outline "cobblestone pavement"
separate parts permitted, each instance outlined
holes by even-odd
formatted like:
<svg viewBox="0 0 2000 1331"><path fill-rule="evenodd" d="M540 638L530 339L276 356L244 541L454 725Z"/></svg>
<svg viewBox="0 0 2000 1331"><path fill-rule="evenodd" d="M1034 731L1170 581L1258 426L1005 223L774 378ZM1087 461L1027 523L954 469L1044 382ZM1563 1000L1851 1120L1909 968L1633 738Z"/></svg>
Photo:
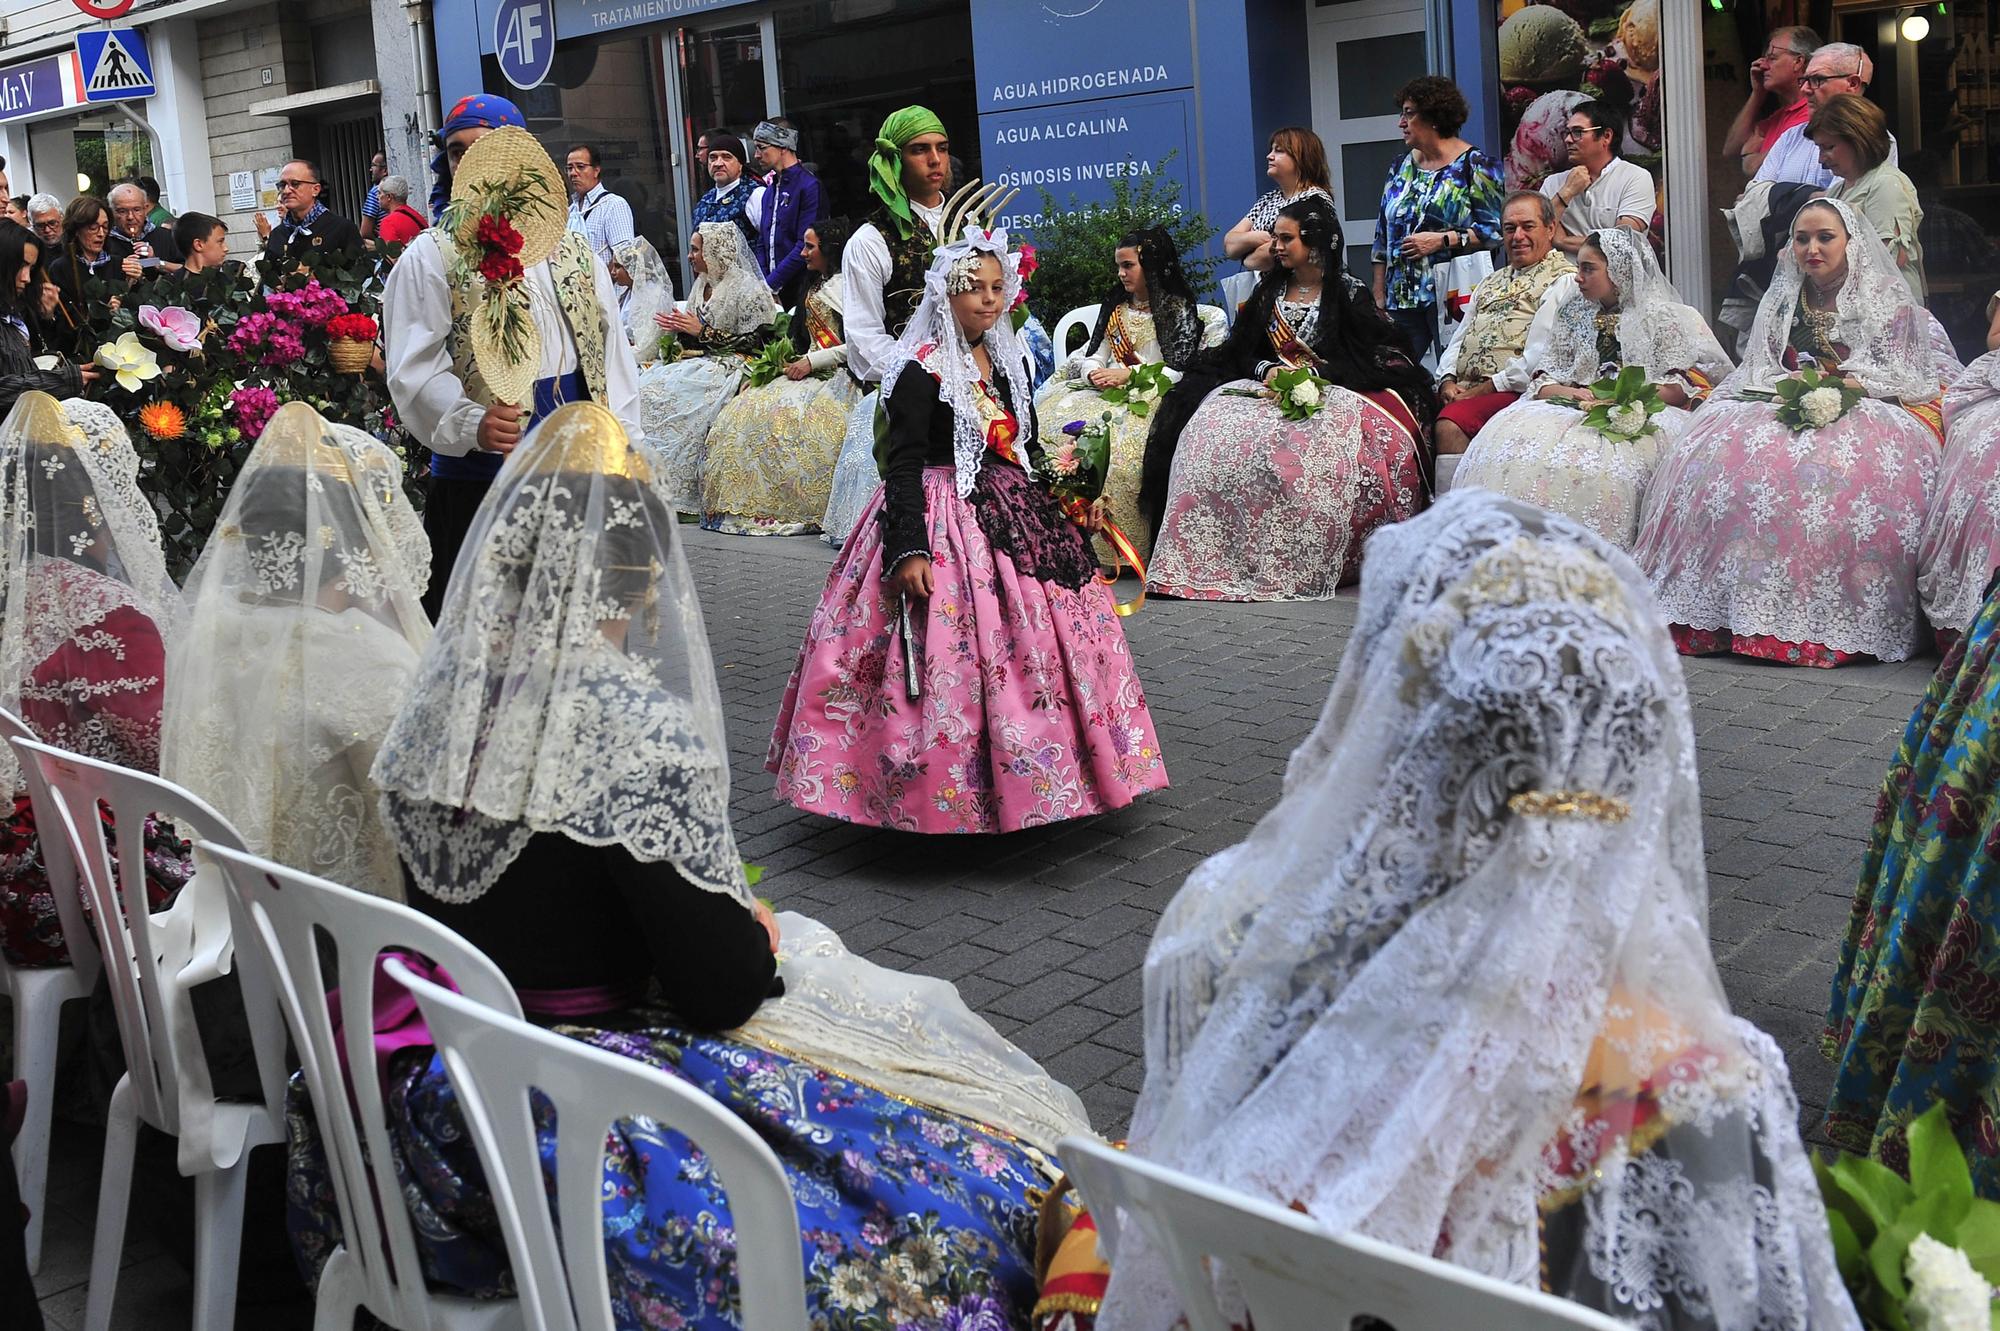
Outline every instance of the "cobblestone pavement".
<svg viewBox="0 0 2000 1331"><path fill-rule="evenodd" d="M728 714L734 771L734 806L742 853L770 871L760 889L779 906L819 917L876 962L952 980L966 1000L1081 1095L1100 1132L1122 1134L1142 1080L1141 961L1160 912L1201 859L1242 839L1277 796L1285 760L1317 720L1353 620L1356 602L1234 606L1155 601L1126 623L1174 784L1115 814L1010 836L937 839L843 825L777 804L762 763L778 704L834 551L814 539L737 539L684 528ZM1936 660L1915 662L1817 671L1718 659L1686 661L1698 738L1715 954L1735 1010L1772 1033L1789 1058L1809 1134L1831 1081L1816 1040L1882 770ZM101 1133L60 1123L51 1169L51 1221L39 1287L52 1328L81 1326ZM187 1326L189 1279L135 1213L118 1303L118 1325L143 1331ZM239 1325L309 1326L310 1306L297 1296L278 1304L245 1302Z"/></svg>

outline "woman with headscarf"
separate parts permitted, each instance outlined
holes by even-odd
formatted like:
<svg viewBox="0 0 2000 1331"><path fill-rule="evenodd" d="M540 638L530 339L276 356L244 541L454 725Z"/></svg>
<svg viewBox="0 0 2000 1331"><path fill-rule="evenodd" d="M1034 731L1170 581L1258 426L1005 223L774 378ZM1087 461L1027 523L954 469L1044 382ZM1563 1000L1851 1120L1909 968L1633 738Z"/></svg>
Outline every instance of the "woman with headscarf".
<svg viewBox="0 0 2000 1331"><path fill-rule="evenodd" d="M650 241L642 235L614 246L613 261L626 272L631 281L621 314L627 336L640 362L654 360L663 330L657 317L672 312L676 305L672 275L663 259Z"/></svg>
<svg viewBox="0 0 2000 1331"><path fill-rule="evenodd" d="M1820 198L1802 207L1744 348L1744 362L1717 389L1656 470L1644 503L1633 558L1647 573L1684 653L1729 652L1793 664L1831 667L1862 656L1901 661L1920 648L1924 635L1916 582L1918 545L1942 441L1938 371L1930 343L1930 317L1911 295L1882 243L1845 202ZM1798 410L1813 424L1788 425L1773 394L1804 367L1815 367L1861 397L1849 410L1831 383L1800 397Z"/></svg>
<svg viewBox="0 0 2000 1331"><path fill-rule="evenodd" d="M808 1307L823 1317L881 1304L902 1322L1017 1326L1032 1299L1033 1189L1047 1185L1042 1157L1064 1133L1090 1130L1077 1099L967 1009L948 983L884 970L849 954L830 930L796 914L774 918L750 893L729 823L729 759L721 704L692 581L651 460L600 407L564 407L523 444L482 507L438 626L374 769L387 819L408 873L411 904L456 929L501 967L530 1014L598 1047L669 1070L745 1119L780 1157L798 1207ZM617 1325L722 1327L738 1302L726 1189L679 1135L621 1122L603 1171L604 1240ZM490 1297L510 1287L504 1244L444 1066L416 1031L388 1060L384 1104L430 1280L454 1292ZM320 1144L300 1082L293 1084L291 1230L303 1262L317 1267L338 1236Z"/></svg>
<svg viewBox="0 0 2000 1331"><path fill-rule="evenodd" d="M186 584L189 623L170 655L163 723L161 775L202 797L230 820L250 851L351 887L400 901L404 891L395 848L381 819L368 771L413 675L431 629L419 603L429 576L429 543L400 485L401 464L386 448L360 431L325 421L307 404L292 402L273 415L231 487L217 526Z"/></svg>
<svg viewBox="0 0 2000 1331"><path fill-rule="evenodd" d="M121 423L109 407L76 399L63 405L42 392L24 392L0 428L0 708L13 713L44 743L145 772L158 771L165 660L181 621L179 593L168 578L156 514L138 486L139 460ZM48 878L42 865L33 814L12 748L0 742L0 786L13 795L12 814L0 831L0 946L15 966L63 965L68 955ZM191 874L186 846L148 823L144 857L150 898L161 905Z"/></svg>
<svg viewBox="0 0 2000 1331"><path fill-rule="evenodd" d="M862 390L844 370L848 354L843 324L846 282L840 263L848 231L842 219L821 219L807 227L801 247L808 280L788 322L793 356L780 376L763 385L746 388L724 408L709 433L703 479L703 525L705 529L745 535L800 535L818 531L851 411Z"/></svg>
<svg viewBox="0 0 2000 1331"><path fill-rule="evenodd" d="M1474 438L1457 470L1455 485L1484 487L1571 517L1623 549L1630 549L1647 483L1662 453L1689 427L1691 410L1732 365L1702 316L1684 303L1660 271L1645 236L1620 227L1592 232L1576 255L1576 294L1554 311L1554 326L1547 340L1534 342L1528 396L1500 411ZM1599 402L1591 386L1630 367L1639 367L1666 407L1648 418L1643 403L1612 409L1603 430L1585 418Z"/></svg>
<svg viewBox="0 0 2000 1331"><path fill-rule="evenodd" d="M839 820L927 833L1011 831L1115 809L1168 782L1157 738L1115 609L1079 522L1095 525L1095 514L1061 505L1047 486L1053 463L1033 424L1027 358L1005 316L1020 283L1005 231L968 227L964 239L940 249L925 279L926 294L885 371L887 432L882 484L828 577L783 702L767 758L781 800Z"/></svg>
<svg viewBox="0 0 2000 1331"><path fill-rule="evenodd" d="M647 442L657 451L663 466L661 485L679 512L700 513L707 437L719 414L742 387L748 358L760 349L778 311L748 242L733 224L710 222L699 226L690 241L689 262L697 283L680 309L656 318L659 328L675 336L683 352L679 359L653 365L640 375L641 416Z"/></svg>
<svg viewBox="0 0 2000 1331"><path fill-rule="evenodd" d="M2000 990L2000 896L2000 748L1992 743L2000 717L2000 579L1991 579L1962 636L1950 650L1912 714L1882 784L1829 999L1821 1050L1835 1065L1823 1129L1836 1147L1909 1171L1911 1123L1939 1102L1961 1144L1977 1195L2000 1200L2000 1016L1991 997Z"/></svg>
<svg viewBox="0 0 2000 1331"><path fill-rule="evenodd" d="M1326 599L1354 576L1366 536L1377 527L1412 515L1424 503L1423 440L1433 408L1430 378L1411 362L1400 333L1345 280L1339 224L1329 201L1313 195L1283 207L1272 224L1277 265L1264 275L1222 346L1202 355L1153 416L1145 457L1141 503L1155 534L1148 592L1208 601ZM1323 381L1313 414L1296 420L1283 414L1269 387L1278 372L1308 368Z"/></svg>
<svg viewBox="0 0 2000 1331"><path fill-rule="evenodd" d="M1980 356L1956 376L1944 398L1945 445L1941 468L1926 514L1918 554L1917 586L1926 619L1942 637L1964 633L1979 612L1983 590L2000 564L2000 349Z"/></svg>
<svg viewBox="0 0 2000 1331"><path fill-rule="evenodd" d="M1103 496L1108 515L1118 524L1143 560L1152 547L1151 530L1140 508L1141 475L1150 416L1158 406L1156 399L1109 406L1102 400L1103 391L1127 387L1136 366L1159 364L1169 382L1178 382L1203 348L1220 342L1227 333L1219 309L1199 305L1187 281L1171 236L1163 227L1128 233L1114 250L1115 281L1104 300L1087 346L1064 363L1060 379L1045 387L1037 403L1038 426L1044 437L1054 437L1071 421L1094 423L1107 411L1111 412L1110 467ZM1103 535L1096 541L1100 560L1110 566L1117 554Z"/></svg>
<svg viewBox="0 0 2000 1331"><path fill-rule="evenodd" d="M1134 1154L1305 1214L1332 1232L1353 1232L1647 1325L1738 1331L1859 1331L1835 1258L1782 1056L1770 1037L1732 1014L1710 952L1694 738L1682 672L1643 579L1623 553L1567 520L1488 493L1466 490L1370 539L1355 630L1318 727L1289 761L1282 798L1245 841L1201 864L1163 914L1143 967L1145 1075L1129 1138ZM1128 1225L1112 1258L1099 1331L1167 1328L1180 1310L1165 1258Z"/></svg>
<svg viewBox="0 0 2000 1331"><path fill-rule="evenodd" d="M945 193L951 182L950 142L944 124L927 108L909 105L893 113L882 123L866 165L868 189L880 205L852 234L845 249L846 303L844 318L849 374L869 392L853 408L821 525L828 543L844 544L880 482L875 449L875 425L885 369L924 294L925 276L936 248L943 240Z"/></svg>

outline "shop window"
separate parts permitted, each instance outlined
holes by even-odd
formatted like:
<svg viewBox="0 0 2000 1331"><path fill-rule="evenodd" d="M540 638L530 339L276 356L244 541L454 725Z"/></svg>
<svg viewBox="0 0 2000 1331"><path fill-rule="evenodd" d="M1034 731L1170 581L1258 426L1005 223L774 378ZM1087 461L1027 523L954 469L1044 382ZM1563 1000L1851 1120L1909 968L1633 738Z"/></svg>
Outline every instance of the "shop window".
<svg viewBox="0 0 2000 1331"><path fill-rule="evenodd" d="M79 120L71 132L76 164L77 193L89 193L103 199L114 184L141 175L155 175L152 145L147 135L120 117L117 122L87 118ZM56 190L58 194L68 198L68 191Z"/></svg>

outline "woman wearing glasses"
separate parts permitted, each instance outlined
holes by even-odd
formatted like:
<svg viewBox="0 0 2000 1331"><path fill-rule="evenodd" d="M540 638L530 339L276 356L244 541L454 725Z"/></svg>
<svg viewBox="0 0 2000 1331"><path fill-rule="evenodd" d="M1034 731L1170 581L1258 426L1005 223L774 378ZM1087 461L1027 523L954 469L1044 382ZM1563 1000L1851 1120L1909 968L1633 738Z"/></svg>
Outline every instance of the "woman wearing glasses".
<svg viewBox="0 0 2000 1331"><path fill-rule="evenodd" d="M1409 82L1398 92L1400 130L1410 150L1391 170L1384 187L1373 244L1373 291L1377 303L1398 327L1417 360L1434 348L1441 352L1432 266L1460 255L1490 248L1498 241L1503 194L1499 171L1493 161L1457 134L1470 111L1465 98L1449 79L1429 74Z"/></svg>

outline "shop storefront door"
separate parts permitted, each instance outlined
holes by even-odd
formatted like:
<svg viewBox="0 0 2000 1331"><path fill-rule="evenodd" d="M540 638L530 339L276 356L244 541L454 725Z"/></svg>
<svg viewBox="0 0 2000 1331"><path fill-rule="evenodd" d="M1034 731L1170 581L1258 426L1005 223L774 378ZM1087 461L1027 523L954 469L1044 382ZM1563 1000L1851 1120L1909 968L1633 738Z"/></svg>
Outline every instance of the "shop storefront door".
<svg viewBox="0 0 2000 1331"><path fill-rule="evenodd" d="M1317 0L1308 18L1312 90L1313 127L1324 143L1348 250L1348 270L1360 274L1369 273L1369 253L1383 185L1391 165L1407 151L1401 139L1395 94L1407 81L1426 73L1426 32L1423 0Z"/></svg>

